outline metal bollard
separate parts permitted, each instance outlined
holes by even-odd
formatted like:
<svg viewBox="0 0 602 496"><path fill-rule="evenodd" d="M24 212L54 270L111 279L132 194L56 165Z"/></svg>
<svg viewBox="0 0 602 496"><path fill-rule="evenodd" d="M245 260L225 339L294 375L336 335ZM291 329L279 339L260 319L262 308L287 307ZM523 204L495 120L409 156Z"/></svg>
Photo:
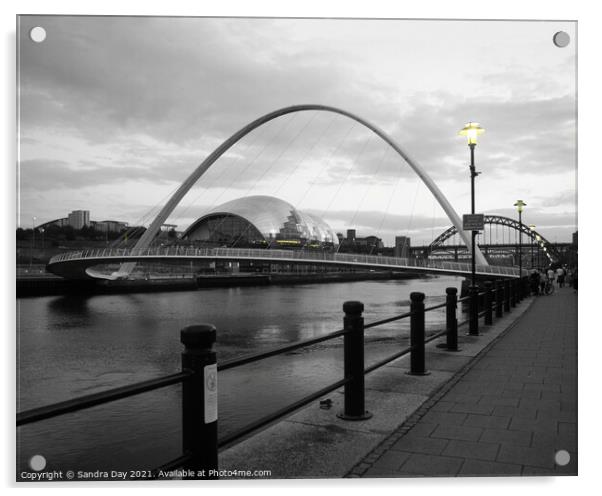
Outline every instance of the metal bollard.
<svg viewBox="0 0 602 496"><path fill-rule="evenodd" d="M525 298L526 297L525 292L525 278L523 277L521 277L518 282L519 290L518 295L519 293L519 300L517 301L523 301Z"/></svg>
<svg viewBox="0 0 602 496"><path fill-rule="evenodd" d="M191 459L182 467L196 474L184 478L193 479L210 479L218 477L208 475L211 470L217 471L218 462L217 425L218 416L217 403L217 373L216 354L213 348L216 338L216 329L213 325L203 324L185 327L181 332L181 341L185 347L182 357L182 370L188 370L194 372L193 376L183 382L182 393L182 441L185 454L191 455Z"/></svg>
<svg viewBox="0 0 602 496"><path fill-rule="evenodd" d="M479 289L478 286L470 286L469 289L469 335L479 335L478 312L479 314L478 303L479 296L478 293Z"/></svg>
<svg viewBox="0 0 602 496"><path fill-rule="evenodd" d="M511 285L509 280L505 280L504 283L504 311L506 312L510 312L511 300Z"/></svg>
<svg viewBox="0 0 602 496"><path fill-rule="evenodd" d="M458 346L457 321L457 288L453 287L448 287L446 290L446 329L447 333L446 336L447 340L446 347L448 351L459 351Z"/></svg>
<svg viewBox="0 0 602 496"><path fill-rule="evenodd" d="M364 305L358 301L348 301L343 304L344 315L344 328L347 332L344 336L344 370L345 378L351 380L344 385L344 411L336 415L340 418L346 420L363 420L373 417L371 413L365 410L364 367L364 320L362 316Z"/></svg>
<svg viewBox="0 0 602 496"><path fill-rule="evenodd" d="M425 294L420 292L412 292L410 295L411 304L410 308L411 312L410 321L411 343L411 368L408 374L413 375L427 375L430 373L425 370L425 308L424 302Z"/></svg>
<svg viewBox="0 0 602 496"><path fill-rule="evenodd" d="M490 281L485 281L485 304L484 325L492 325L493 321L493 311L492 304L493 296L492 291L493 283Z"/></svg>
<svg viewBox="0 0 602 496"><path fill-rule="evenodd" d="M495 283L496 290L496 294L495 298L496 302L496 318L501 318L503 315L503 286L502 281L498 280Z"/></svg>

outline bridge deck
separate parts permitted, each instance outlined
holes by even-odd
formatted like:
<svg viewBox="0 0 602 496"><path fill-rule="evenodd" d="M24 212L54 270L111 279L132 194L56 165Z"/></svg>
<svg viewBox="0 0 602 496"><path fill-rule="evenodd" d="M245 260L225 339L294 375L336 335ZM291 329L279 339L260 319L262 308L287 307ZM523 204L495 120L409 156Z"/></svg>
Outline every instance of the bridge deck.
<svg viewBox="0 0 602 496"><path fill-rule="evenodd" d="M143 250L129 249L100 249L65 253L52 258L47 267L50 272L68 278L80 279L93 278L115 279L120 277L119 273L105 274L90 269L96 265L147 261L176 260L207 260L252 261L274 263L297 263L354 267L384 270L401 270L445 274L467 275L471 273L471 266L467 263L430 261L391 257L355 254L345 254L322 252L262 249L214 248L194 248L174 246L170 247L149 248ZM510 267L477 265L476 272L479 276L490 275L515 278L519 276L518 268Z"/></svg>

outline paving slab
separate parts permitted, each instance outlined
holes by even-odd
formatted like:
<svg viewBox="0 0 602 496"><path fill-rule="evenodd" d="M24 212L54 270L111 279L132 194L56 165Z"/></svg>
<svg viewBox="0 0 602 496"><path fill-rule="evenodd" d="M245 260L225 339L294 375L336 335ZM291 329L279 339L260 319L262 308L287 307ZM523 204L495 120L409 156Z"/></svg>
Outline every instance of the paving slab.
<svg viewBox="0 0 602 496"><path fill-rule="evenodd" d="M504 334L494 339L489 339L490 345L474 360L429 403L429 408L418 411L391 436L395 441L393 445L386 440L373 451L380 455L365 473L397 477L432 476L497 476L577 475L577 296L567 287L548 297L538 297L520 319ZM470 354L476 342L473 337L464 337L463 352ZM559 450L566 450L571 457L567 464L558 464L556 455ZM389 473L378 464L385 452L390 465ZM398 465L394 462L394 454L399 452L402 463ZM350 473L362 476L362 471L355 467Z"/></svg>
<svg viewBox="0 0 602 496"><path fill-rule="evenodd" d="M427 344L427 368L431 374L424 376L409 375L409 354L365 376L366 409L373 414L372 419L356 422L343 421L335 415L343 408L342 389L322 397L332 401L329 409L319 408L319 400L281 421L221 452L219 458L220 469L272 470L272 478L363 477L416 477L423 476L484 475L488 466L492 475L519 474L528 466L534 470L550 469L549 462L537 462L537 453L550 449L550 441L538 437L538 445L532 445L533 425L543 427L555 421L558 432L559 420L536 415L545 405L520 405L521 400L556 401L567 422L575 412L576 387L568 387L566 399L542 398L543 392L558 393L564 385L576 381L568 352L566 371L559 373L555 362L536 363L537 355L544 348L554 348L558 356L558 347L544 340L530 343L523 349L520 342L508 339L516 326L530 313L531 300L525 300L493 325L485 328L480 336L459 335L460 352L450 352L436 347L445 337ZM520 448L524 461L508 460L512 450ZM525 388L527 378L534 384L549 384L549 388ZM482 365L482 356L491 357L491 367ZM571 436L571 427L563 427L563 436ZM553 379L546 383L548 366ZM497 408L514 408L512 412ZM469 376L474 365L476 374ZM553 463L551 470L559 474ZM574 447L567 442L567 449Z"/></svg>
<svg viewBox="0 0 602 496"><path fill-rule="evenodd" d="M283 421L239 444L235 449L226 450L219 456L219 470L271 470L271 478L318 478L343 477L349 469L349 462L358 463L370 452L382 437L376 434L343 429L335 425L315 426L295 422Z"/></svg>

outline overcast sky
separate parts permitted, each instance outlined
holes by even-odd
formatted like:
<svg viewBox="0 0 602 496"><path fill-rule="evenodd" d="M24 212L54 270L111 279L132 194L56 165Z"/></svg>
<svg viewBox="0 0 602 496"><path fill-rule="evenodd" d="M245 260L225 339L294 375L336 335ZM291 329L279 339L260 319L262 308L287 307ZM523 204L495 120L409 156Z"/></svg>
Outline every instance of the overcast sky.
<svg viewBox="0 0 602 496"><path fill-rule="evenodd" d="M516 217L512 204L519 198L528 203L522 218L552 241L568 241L576 228L576 39L574 23L550 22L226 19L164 18L22 17L19 36L20 64L20 222L24 227L65 216L73 209L89 209L93 220L115 219L134 223L147 222L174 190L213 149L244 125L267 112L293 104L316 103L339 107L359 115L384 130L426 169L460 215L470 209L469 149L457 132L467 121L479 121L486 130L477 147L477 211ZM356 227L359 235L377 234L389 245L396 234L410 234L413 244L428 243L451 224L432 196L404 161L370 132L346 118L327 113L305 112L282 117L254 131L217 162L190 192L169 221L182 229L209 209L234 198L255 194L276 195L299 208L321 215L337 232ZM41 44L27 38L32 26L44 26L48 38ZM572 37L568 47L556 48L551 37L562 29Z"/></svg>

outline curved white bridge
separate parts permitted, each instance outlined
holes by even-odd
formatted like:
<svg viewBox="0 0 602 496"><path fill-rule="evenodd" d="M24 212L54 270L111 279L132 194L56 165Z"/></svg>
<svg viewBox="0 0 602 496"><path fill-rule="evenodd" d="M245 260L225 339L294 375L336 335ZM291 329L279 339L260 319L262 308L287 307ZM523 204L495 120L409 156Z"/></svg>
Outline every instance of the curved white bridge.
<svg viewBox="0 0 602 496"><path fill-rule="evenodd" d="M196 260L207 260L250 261L280 263L302 263L387 270L403 270L442 274L467 275L471 274L471 265L466 263L413 260L402 258L354 254L263 249L225 248L196 248L175 246L142 249L122 249L112 248L70 252L52 257L47 266L47 270L57 275L70 279L107 279L112 280L126 278L129 273L114 272L108 275L93 269L94 266L116 263L179 260L183 261ZM477 264L476 274L482 276L490 275L514 278L519 277L519 268ZM523 269L523 275L527 274Z"/></svg>

